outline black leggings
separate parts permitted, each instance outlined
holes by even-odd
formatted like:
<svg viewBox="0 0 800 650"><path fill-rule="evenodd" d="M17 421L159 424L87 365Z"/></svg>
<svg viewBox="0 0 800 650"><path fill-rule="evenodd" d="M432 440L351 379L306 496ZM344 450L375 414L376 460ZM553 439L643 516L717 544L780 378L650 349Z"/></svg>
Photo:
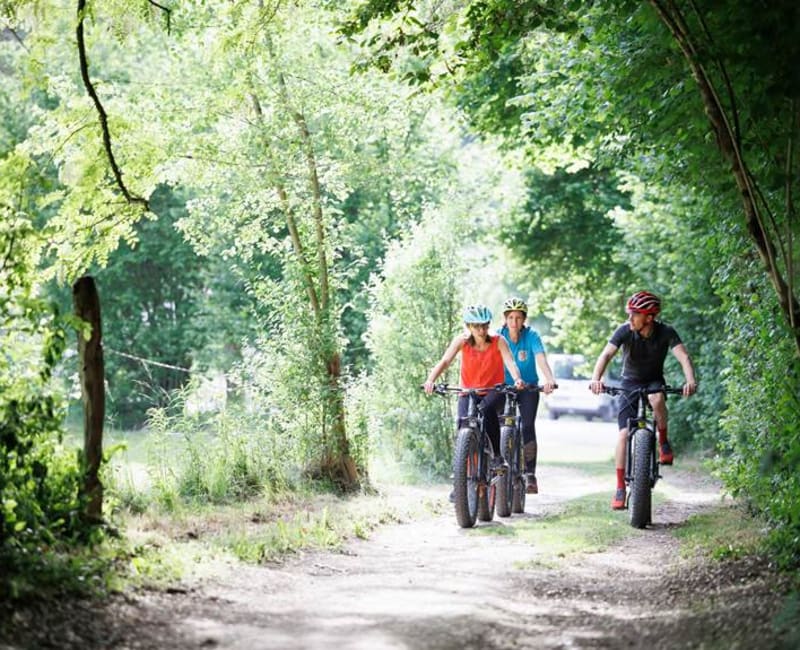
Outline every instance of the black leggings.
<svg viewBox="0 0 800 650"><path fill-rule="evenodd" d="M521 417L521 426L522 430L523 444L531 443L536 443L535 419L537 414L540 396L538 392L526 391L518 393L518 404Z"/></svg>
<svg viewBox="0 0 800 650"><path fill-rule="evenodd" d="M505 400L504 394L491 390L484 396L479 398L478 404L484 415L484 424L486 432L491 442L495 454L498 454L500 449L500 437L499 416L502 412ZM469 395L459 396L458 403L458 413L459 421L468 415L469 403Z"/></svg>

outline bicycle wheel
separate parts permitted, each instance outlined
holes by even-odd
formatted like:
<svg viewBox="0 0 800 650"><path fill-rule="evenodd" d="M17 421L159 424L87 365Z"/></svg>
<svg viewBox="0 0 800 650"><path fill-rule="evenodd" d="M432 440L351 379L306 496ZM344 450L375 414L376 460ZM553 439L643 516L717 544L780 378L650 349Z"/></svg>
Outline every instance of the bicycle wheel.
<svg viewBox="0 0 800 650"><path fill-rule="evenodd" d="M633 455L634 466L631 473L632 480L630 498L630 525L636 528L644 528L651 522L652 494L651 471L652 456L654 452L655 436L653 432L647 429L639 429L634 432L633 441L634 448Z"/></svg>
<svg viewBox="0 0 800 650"><path fill-rule="evenodd" d="M514 435L515 429L511 427L503 427L501 430L501 453L508 466L505 473L497 477L496 486L496 503L497 513L499 517L507 517L511 515L513 495L513 474L512 469L514 450Z"/></svg>
<svg viewBox="0 0 800 650"><path fill-rule="evenodd" d="M456 518L460 527L469 528L475 525L478 509L478 485L479 481L478 464L479 452L476 432L469 428L461 428L457 436L454 454L454 495Z"/></svg>
<svg viewBox="0 0 800 650"><path fill-rule="evenodd" d="M494 516L496 501L496 485L491 481L490 462L490 455L487 449L483 449L482 462L483 474L479 478L477 483L478 503L478 520L486 522L491 521Z"/></svg>
<svg viewBox="0 0 800 650"><path fill-rule="evenodd" d="M524 455L520 429L515 429L514 444L513 463L511 463L512 485L512 512L517 514L524 513L525 509L526 495L526 483L523 470L525 466Z"/></svg>

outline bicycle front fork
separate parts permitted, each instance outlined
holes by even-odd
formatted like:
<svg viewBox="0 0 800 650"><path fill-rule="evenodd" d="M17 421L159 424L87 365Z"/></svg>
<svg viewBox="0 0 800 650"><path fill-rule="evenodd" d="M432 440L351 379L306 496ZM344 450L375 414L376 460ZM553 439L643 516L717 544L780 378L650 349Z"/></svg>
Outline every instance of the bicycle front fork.
<svg viewBox="0 0 800 650"><path fill-rule="evenodd" d="M650 472L649 470L650 482L650 486L654 487L657 481L660 477L659 472L657 439L654 431L648 427L629 428L627 437L626 452L625 481L629 486L632 481L634 474L634 460L635 456L634 443L635 435L638 430L645 429L648 433L652 441L651 447Z"/></svg>

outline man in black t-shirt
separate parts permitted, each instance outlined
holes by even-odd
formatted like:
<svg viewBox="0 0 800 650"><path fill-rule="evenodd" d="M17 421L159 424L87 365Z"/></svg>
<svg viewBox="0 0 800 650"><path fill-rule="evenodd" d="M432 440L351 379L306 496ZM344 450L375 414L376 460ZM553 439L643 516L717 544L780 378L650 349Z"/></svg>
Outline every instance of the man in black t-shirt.
<svg viewBox="0 0 800 650"><path fill-rule="evenodd" d="M598 394L603 390L602 378L607 366L618 350L622 348L623 362L621 377L621 387L625 389L664 384L663 369L667 352L672 351L682 368L685 378L683 396L690 396L696 391L697 385L691 360L685 347L674 328L655 319L660 311L660 299L652 293L642 291L634 294L627 302L628 321L615 330L596 362L590 386L593 393ZM624 478L626 441L628 432L627 420L636 415L636 401L622 399L618 417L620 433L615 453L617 486L611 505L612 509L625 509L626 493ZM673 453L667 437L667 411L664 393L649 394L658 433L660 464L671 465L673 461Z"/></svg>

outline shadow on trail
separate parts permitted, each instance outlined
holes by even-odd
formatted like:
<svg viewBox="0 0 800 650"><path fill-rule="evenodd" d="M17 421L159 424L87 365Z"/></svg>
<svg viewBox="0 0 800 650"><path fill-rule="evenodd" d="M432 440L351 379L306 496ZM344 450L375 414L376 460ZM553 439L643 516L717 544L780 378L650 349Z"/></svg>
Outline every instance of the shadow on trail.
<svg viewBox="0 0 800 650"><path fill-rule="evenodd" d="M660 492L650 529L631 529L627 512L609 510L608 474L583 474L578 467L544 467L541 473L549 490L527 499L526 512L465 529L458 528L452 509L421 519L380 527L366 540L353 540L340 552L299 553L274 566L230 565L228 570L181 593L136 592L101 605L87 604L74 619L32 609L9 648L149 648L251 650L425 650L527 648L721 648L780 647L781 638L769 624L788 586L778 585L769 565L752 559L715 563L681 556L675 533L694 515L719 503L719 490L678 473L671 474L669 489ZM434 500L447 493L441 485L429 495Z"/></svg>

